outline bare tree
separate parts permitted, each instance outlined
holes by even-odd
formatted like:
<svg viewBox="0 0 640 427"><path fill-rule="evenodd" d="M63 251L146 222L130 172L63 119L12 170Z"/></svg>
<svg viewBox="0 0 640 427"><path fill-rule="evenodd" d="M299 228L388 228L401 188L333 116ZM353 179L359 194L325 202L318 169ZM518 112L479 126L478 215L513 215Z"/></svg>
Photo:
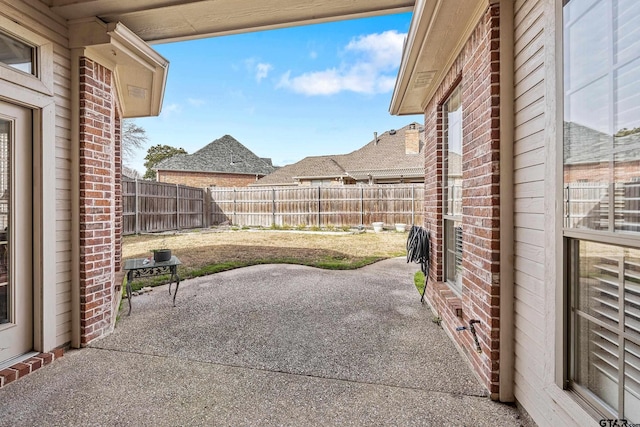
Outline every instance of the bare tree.
<svg viewBox="0 0 640 427"><path fill-rule="evenodd" d="M143 149L148 140L145 129L139 126L132 120L128 119L124 119L122 122L121 138L122 142L122 160L124 165L129 165L135 155L137 150Z"/></svg>
<svg viewBox="0 0 640 427"><path fill-rule="evenodd" d="M123 176L124 176L131 179L141 179L142 177L140 173L136 170L132 168L125 166L122 167L122 172Z"/></svg>

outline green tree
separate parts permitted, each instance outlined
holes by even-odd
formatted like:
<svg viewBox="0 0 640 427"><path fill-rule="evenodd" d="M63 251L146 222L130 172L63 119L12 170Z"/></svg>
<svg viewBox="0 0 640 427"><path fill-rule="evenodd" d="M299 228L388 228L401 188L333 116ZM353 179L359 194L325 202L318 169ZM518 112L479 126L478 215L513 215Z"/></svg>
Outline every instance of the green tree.
<svg viewBox="0 0 640 427"><path fill-rule="evenodd" d="M121 134L122 152L122 161L124 165L129 166L135 155L136 151L142 149L148 140L145 129L139 126L132 120L128 119L124 119L122 122Z"/></svg>
<svg viewBox="0 0 640 427"><path fill-rule="evenodd" d="M145 162L144 164L146 171L143 177L145 179L156 180L156 173L153 169L158 163L167 158L173 157L174 155L181 154L188 154L183 148L177 148L167 145L162 145L158 144L149 148L145 157Z"/></svg>

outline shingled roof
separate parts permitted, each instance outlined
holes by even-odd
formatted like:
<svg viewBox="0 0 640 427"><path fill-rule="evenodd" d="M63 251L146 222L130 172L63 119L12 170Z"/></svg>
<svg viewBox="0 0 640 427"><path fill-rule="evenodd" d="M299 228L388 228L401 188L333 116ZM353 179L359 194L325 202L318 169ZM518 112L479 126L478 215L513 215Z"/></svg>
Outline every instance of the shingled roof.
<svg viewBox="0 0 640 427"><path fill-rule="evenodd" d="M574 122L564 122L564 135L565 139L564 148L564 161L565 165L575 165L579 164L608 162L614 160L617 162L634 161L640 160L640 133L634 133L632 130L629 134L622 136L614 136ZM627 129L623 129L618 135Z"/></svg>
<svg viewBox="0 0 640 427"><path fill-rule="evenodd" d="M348 154L307 157L296 163L282 167L273 173L258 180L254 185L262 186L271 185L295 185L301 179L312 179L350 177L356 180L365 180L369 178L418 177L424 177L424 145L422 140L423 132L419 133L419 148L418 152L408 154L406 150L406 137L405 132L410 129L419 129L419 124L414 122L400 129L385 132L361 148Z"/></svg>
<svg viewBox="0 0 640 427"><path fill-rule="evenodd" d="M278 169L271 164L271 159L259 157L230 135L226 135L214 141L192 154L179 154L164 160L157 164L155 170L164 170L219 173L267 175Z"/></svg>

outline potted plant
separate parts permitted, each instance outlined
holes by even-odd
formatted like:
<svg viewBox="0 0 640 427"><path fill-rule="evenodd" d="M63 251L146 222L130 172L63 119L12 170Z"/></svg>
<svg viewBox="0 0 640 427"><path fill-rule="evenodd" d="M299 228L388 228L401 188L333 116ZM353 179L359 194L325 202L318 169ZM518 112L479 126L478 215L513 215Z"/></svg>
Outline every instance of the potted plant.
<svg viewBox="0 0 640 427"><path fill-rule="evenodd" d="M165 237L161 240L159 249L152 249L153 254L153 258L155 262L165 262L170 260L172 256L172 252L171 249L166 248Z"/></svg>
<svg viewBox="0 0 640 427"><path fill-rule="evenodd" d="M404 223L395 223L395 228L397 232L405 232L406 228L406 224Z"/></svg>
<svg viewBox="0 0 640 427"><path fill-rule="evenodd" d="M384 229L383 228L384 222L372 222L372 225L375 233L380 232Z"/></svg>
<svg viewBox="0 0 640 427"><path fill-rule="evenodd" d="M172 256L172 252L171 249L154 249L153 251L152 249L154 261L157 262L165 262L170 260Z"/></svg>

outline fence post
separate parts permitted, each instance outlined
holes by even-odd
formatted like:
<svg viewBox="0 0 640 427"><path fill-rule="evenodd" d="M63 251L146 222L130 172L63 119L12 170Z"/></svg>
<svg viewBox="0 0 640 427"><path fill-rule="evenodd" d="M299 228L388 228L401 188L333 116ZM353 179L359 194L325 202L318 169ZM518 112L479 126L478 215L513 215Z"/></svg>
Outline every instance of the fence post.
<svg viewBox="0 0 640 427"><path fill-rule="evenodd" d="M135 189L134 187L135 196L134 194L135 200L135 218L134 216L135 225L134 230L136 235L139 234L139 213L140 209L139 204L139 182L137 177L135 180Z"/></svg>
<svg viewBox="0 0 640 427"><path fill-rule="evenodd" d="M317 215L318 223L318 227L321 227L321 186L318 186L318 203L317 205L318 207L317 211L318 211Z"/></svg>
<svg viewBox="0 0 640 427"><path fill-rule="evenodd" d="M209 187L202 189L202 228L209 228L210 217L209 213L210 207L209 198Z"/></svg>
<svg viewBox="0 0 640 427"><path fill-rule="evenodd" d="M180 230L180 215L179 210L180 212L179 199L179 184L176 184L176 226L177 230Z"/></svg>
<svg viewBox="0 0 640 427"><path fill-rule="evenodd" d="M413 184L411 188L412 205L411 214L411 220L413 226L415 223L415 184Z"/></svg>
<svg viewBox="0 0 640 427"><path fill-rule="evenodd" d="M272 223L275 227L276 223L276 211L275 192L275 188L272 188Z"/></svg>
<svg viewBox="0 0 640 427"><path fill-rule="evenodd" d="M360 225L363 226L364 226L364 187L359 188L361 189L360 193L361 197L360 205L361 217Z"/></svg>
<svg viewBox="0 0 640 427"><path fill-rule="evenodd" d="M232 221L232 225L237 225L236 222L236 190L237 189L233 188L233 210Z"/></svg>

